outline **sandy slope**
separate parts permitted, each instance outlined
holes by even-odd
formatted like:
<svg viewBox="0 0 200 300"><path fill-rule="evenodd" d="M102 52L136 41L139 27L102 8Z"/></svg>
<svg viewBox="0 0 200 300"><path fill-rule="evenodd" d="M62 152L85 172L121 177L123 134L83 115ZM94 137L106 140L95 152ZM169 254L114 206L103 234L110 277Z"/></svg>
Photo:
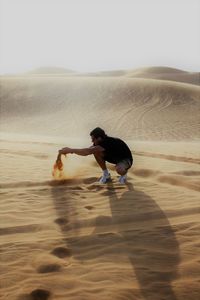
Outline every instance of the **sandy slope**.
<svg viewBox="0 0 200 300"><path fill-rule="evenodd" d="M136 70L130 71L126 73L126 76L134 78L139 78L167 80L181 82L188 83L200 86L200 73L198 72L188 72L177 69L164 67L151 67L149 68L143 68Z"/></svg>
<svg viewBox="0 0 200 300"><path fill-rule="evenodd" d="M152 299L185 299L198 300L200 291L199 286L199 190L200 170L199 165L200 157L193 155L198 153L199 143L175 143L136 143L134 151L135 165L130 172L127 186L118 185L116 173L111 169L113 181L106 186L100 186L96 183L101 173L91 157L83 158L71 156L65 160L65 180L52 181L51 172L56 150L61 144L29 142L1 142L2 175L1 184L1 251L2 267L1 271L2 299ZM155 147L154 157L148 156ZM171 158L171 151L176 157Z"/></svg>
<svg viewBox="0 0 200 300"><path fill-rule="evenodd" d="M119 76L123 76L131 78L137 78L165 80L171 81L182 82L196 85L200 86L200 72L189 72L178 69L166 67L145 67L147 68L142 68L131 70L120 70L108 71L93 73L88 74L88 75L93 76L103 77L108 76L106 77Z"/></svg>
<svg viewBox="0 0 200 300"><path fill-rule="evenodd" d="M118 77L111 78L81 77L73 77L69 78L57 77L51 78L29 77L15 78L10 77L1 79L1 131L27 133L45 135L79 137L84 136L85 138L90 130L98 125L109 129L113 135L118 135L125 139L154 140L199 140L200 122L199 123L200 105L200 87L192 85L180 83L147 79L133 79Z"/></svg>
<svg viewBox="0 0 200 300"><path fill-rule="evenodd" d="M29 76L20 78L1 78L1 157L0 245L1 271L0 275L1 289L0 300L64 300L68 299L143 300L197 300L200 296L199 280L200 268L199 252L200 240L199 206L200 178L200 139L199 132L200 88L194 85L172 82L146 79L118 78L68 78L60 77L50 78ZM110 134L119 136L127 141L134 155L134 165L129 173L127 186L118 185L117 176L112 165L108 165L112 176L112 182L102 186L97 183L101 173L92 157L81 157L70 155L64 161L65 169L60 180L53 179L51 173L57 150L64 146L90 146L89 130L97 125L103 126Z"/></svg>

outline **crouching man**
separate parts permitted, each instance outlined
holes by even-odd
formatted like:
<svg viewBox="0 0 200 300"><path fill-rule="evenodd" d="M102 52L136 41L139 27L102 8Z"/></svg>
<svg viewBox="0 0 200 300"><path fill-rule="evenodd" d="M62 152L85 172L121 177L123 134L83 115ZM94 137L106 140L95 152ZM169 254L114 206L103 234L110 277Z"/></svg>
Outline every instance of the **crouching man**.
<svg viewBox="0 0 200 300"><path fill-rule="evenodd" d="M84 156L90 155L94 155L96 160L103 172L103 174L99 181L100 183L104 183L108 182L111 178L110 174L107 169L106 162L113 164L115 164L116 172L120 175L119 180L120 184L125 184L126 182L128 169L132 166L133 162L133 158L131 152L129 148L125 142L118 138L107 136L104 130L98 127L90 131L90 134L93 145L88 148L72 148L66 147L61 149L58 154L57 161L61 160L61 154L70 154L68 153Z"/></svg>

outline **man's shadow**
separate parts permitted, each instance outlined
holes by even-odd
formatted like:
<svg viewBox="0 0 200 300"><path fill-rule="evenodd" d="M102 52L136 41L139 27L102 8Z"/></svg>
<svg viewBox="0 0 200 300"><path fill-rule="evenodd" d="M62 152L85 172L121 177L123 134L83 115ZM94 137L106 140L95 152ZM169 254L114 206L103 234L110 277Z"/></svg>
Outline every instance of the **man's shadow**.
<svg viewBox="0 0 200 300"><path fill-rule="evenodd" d="M141 191L134 189L130 182L127 186L128 188L119 198L115 190L120 187L116 187L110 182L106 187L102 187L102 195L108 197L111 211L111 217L105 216L98 216L87 225L93 225L95 228L91 235L81 236L74 238L69 238L68 231L74 228L77 234L82 225L79 221L75 206L76 206L67 195L62 198L63 192L67 192L67 188L59 191L56 186L52 188L52 195L54 203L60 222L60 227L67 245L71 248L76 259L83 260L95 259L101 261L113 259L112 252L116 244L117 249L115 249L117 254L116 263L125 255L129 260L135 273L138 282L140 286L140 292L145 300L153 300L156 298L162 299L177 300L172 288L172 280L176 278L177 274L177 267L180 260L179 247L175 234L166 216L154 200L148 195ZM88 245L92 245L96 251L91 252L90 257L85 254L84 247L87 249ZM67 224L71 215L76 216L71 225ZM101 192L99 187L97 191ZM68 190L68 195L71 194Z"/></svg>
<svg viewBox="0 0 200 300"><path fill-rule="evenodd" d="M111 183L109 194L108 192L112 216L112 220L118 227L118 231L128 248L128 256L134 270L141 289L141 292L145 300L152 300L159 296L159 299L166 299L175 300L176 298L172 288L172 280L176 278L177 274L177 267L180 260L179 247L175 234L165 214L154 200L150 196L139 190L134 190L133 186L130 182L128 185L128 191L124 192L120 198L118 198L113 185ZM127 230L121 228L123 223L129 222L132 227ZM124 209L127 204L126 210ZM124 215L124 210L126 211Z"/></svg>

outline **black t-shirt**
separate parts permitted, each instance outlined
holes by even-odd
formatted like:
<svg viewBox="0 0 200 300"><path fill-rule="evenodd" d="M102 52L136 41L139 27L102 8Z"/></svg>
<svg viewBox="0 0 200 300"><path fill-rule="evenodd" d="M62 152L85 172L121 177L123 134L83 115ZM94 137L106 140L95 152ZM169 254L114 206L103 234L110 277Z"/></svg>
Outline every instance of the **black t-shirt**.
<svg viewBox="0 0 200 300"><path fill-rule="evenodd" d="M104 157L105 161L115 164L119 163L121 160L125 159L129 159L131 162L132 165L133 160L131 152L129 148L125 142L118 138L117 138L106 136L104 140L98 145L102 146L105 150L105 152Z"/></svg>

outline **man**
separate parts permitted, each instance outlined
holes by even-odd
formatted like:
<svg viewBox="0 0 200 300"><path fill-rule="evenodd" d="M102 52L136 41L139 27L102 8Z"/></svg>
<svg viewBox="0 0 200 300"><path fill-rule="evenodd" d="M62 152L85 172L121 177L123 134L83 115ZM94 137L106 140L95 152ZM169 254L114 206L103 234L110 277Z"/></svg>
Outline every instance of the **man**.
<svg viewBox="0 0 200 300"><path fill-rule="evenodd" d="M69 153L78 155L85 156L93 154L97 162L101 168L103 172L103 174L99 181L100 183L104 183L108 182L111 178L110 174L107 169L106 162L114 164L117 172L120 176L118 181L123 185L126 181L127 173L128 169L132 166L133 160L131 152L129 148L124 141L118 138L110 137L106 135L103 129L98 127L90 132L90 134L93 144L91 147L87 148L76 149L67 147L60 149L57 159L58 163L61 159L61 155L64 154L64 155Z"/></svg>

